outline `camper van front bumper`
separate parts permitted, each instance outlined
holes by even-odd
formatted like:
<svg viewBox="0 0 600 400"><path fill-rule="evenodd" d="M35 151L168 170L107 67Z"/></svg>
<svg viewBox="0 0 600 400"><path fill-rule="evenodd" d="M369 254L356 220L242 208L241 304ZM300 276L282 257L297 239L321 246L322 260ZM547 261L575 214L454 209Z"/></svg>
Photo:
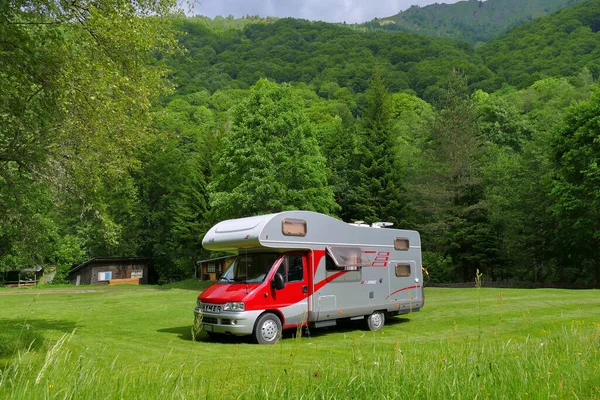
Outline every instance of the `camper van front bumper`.
<svg viewBox="0 0 600 400"><path fill-rule="evenodd" d="M261 310L238 312L225 312L217 313L201 312L197 307L194 314L197 321L197 325L201 325L203 330L207 332L226 334L238 336L251 335L253 332L255 322L262 312Z"/></svg>

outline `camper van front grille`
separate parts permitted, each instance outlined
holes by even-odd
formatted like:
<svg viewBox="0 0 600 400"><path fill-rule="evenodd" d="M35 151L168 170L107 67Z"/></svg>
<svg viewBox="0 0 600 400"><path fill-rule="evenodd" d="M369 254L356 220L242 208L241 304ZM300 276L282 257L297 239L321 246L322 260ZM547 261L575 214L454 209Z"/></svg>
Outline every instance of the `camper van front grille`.
<svg viewBox="0 0 600 400"><path fill-rule="evenodd" d="M204 316L202 320L204 322L202 323L214 324L218 324L218 319L216 317L212 317Z"/></svg>

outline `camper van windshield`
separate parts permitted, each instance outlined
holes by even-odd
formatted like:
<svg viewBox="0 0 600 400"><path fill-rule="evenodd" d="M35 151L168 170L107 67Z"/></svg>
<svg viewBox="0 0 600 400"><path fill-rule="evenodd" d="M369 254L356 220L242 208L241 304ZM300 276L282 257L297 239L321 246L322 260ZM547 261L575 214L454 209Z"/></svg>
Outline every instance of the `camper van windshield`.
<svg viewBox="0 0 600 400"><path fill-rule="evenodd" d="M246 254L238 255L224 274L219 281L219 283L262 283L266 277L274 263L279 256L279 254L273 253L255 253L251 254Z"/></svg>

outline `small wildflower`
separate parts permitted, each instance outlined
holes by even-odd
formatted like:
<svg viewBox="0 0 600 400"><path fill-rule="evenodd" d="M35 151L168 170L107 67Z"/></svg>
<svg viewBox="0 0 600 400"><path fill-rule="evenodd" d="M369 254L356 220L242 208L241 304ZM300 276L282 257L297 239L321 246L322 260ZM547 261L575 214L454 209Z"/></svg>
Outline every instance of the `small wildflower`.
<svg viewBox="0 0 600 400"><path fill-rule="evenodd" d="M55 386L52 384L51 383L48 387L51 389L53 389Z"/></svg>
<svg viewBox="0 0 600 400"><path fill-rule="evenodd" d="M443 361L444 363L448 363L448 359L445 358Z"/></svg>
<svg viewBox="0 0 600 400"><path fill-rule="evenodd" d="M514 355L514 359L518 359L519 357L517 354L515 357Z"/></svg>
<svg viewBox="0 0 600 400"><path fill-rule="evenodd" d="M542 347L546 344L542 342L541 344L540 342L540 347Z"/></svg>
<svg viewBox="0 0 600 400"><path fill-rule="evenodd" d="M379 362L375 361L374 360L373 365L379 366Z"/></svg>

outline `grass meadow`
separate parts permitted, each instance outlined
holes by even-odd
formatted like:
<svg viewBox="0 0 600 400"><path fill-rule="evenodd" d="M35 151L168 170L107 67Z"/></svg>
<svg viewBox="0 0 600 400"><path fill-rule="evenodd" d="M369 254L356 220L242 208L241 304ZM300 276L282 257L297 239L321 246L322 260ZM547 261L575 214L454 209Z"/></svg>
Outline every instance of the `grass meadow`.
<svg viewBox="0 0 600 400"><path fill-rule="evenodd" d="M272 346L253 345L248 340L230 339L212 343L204 333L192 341L193 310L198 290L193 286L182 284L172 288L131 286L114 288L0 289L0 399L287 399L600 399L600 290L585 290L472 288L468 289L425 288L426 304L421 312L388 320L382 331L372 332L353 326L285 333L283 340Z"/></svg>

